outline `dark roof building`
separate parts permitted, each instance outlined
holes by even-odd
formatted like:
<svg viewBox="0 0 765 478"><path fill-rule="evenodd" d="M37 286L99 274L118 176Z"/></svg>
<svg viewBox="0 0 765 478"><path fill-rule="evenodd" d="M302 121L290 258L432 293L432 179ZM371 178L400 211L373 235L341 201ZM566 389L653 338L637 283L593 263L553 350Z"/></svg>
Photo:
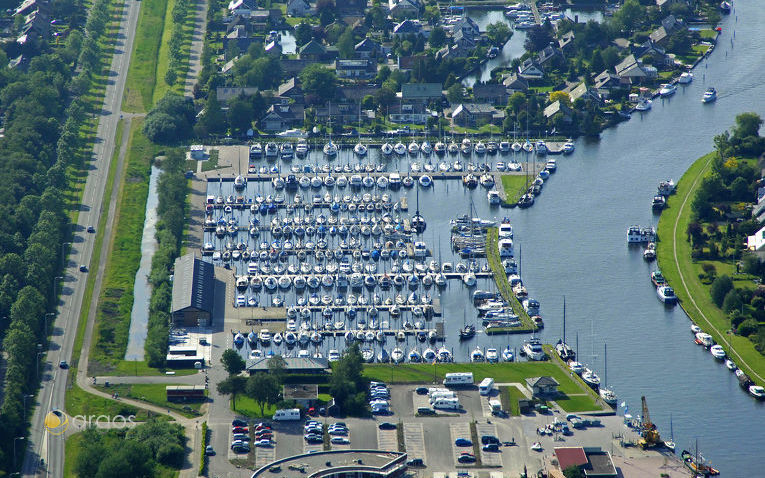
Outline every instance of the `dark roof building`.
<svg viewBox="0 0 765 478"><path fill-rule="evenodd" d="M178 325L187 326L209 326L211 322L214 300L215 279L214 274L214 266L210 263L197 258L192 253L179 257L175 260L174 269L171 312L173 322Z"/></svg>
<svg viewBox="0 0 765 478"><path fill-rule="evenodd" d="M609 453L604 451L597 447L555 447L555 454L561 471L573 466L581 469L585 477L590 478L617 478L618 474Z"/></svg>
<svg viewBox="0 0 765 478"><path fill-rule="evenodd" d="M324 373L329 371L329 363L327 358L309 358L285 357L285 370L290 373ZM246 360L246 370L251 374L258 372L268 372L268 365L269 357Z"/></svg>
<svg viewBox="0 0 765 478"><path fill-rule="evenodd" d="M442 95L442 83L406 83L401 85L402 95L402 99L405 101L428 101L440 99Z"/></svg>

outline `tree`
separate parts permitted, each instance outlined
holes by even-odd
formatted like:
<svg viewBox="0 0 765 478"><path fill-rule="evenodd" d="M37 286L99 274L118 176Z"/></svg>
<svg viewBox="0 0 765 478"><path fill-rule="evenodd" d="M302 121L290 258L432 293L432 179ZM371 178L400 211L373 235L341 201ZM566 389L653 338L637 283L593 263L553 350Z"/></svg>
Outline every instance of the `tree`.
<svg viewBox="0 0 765 478"><path fill-rule="evenodd" d="M562 105L563 104L567 106L571 106L571 101L570 97L568 93L564 91L551 91L549 99L551 104L556 101L560 101Z"/></svg>
<svg viewBox="0 0 765 478"><path fill-rule="evenodd" d="M724 312L729 313L736 310L740 310L743 304L741 297L737 290L734 288L727 292L724 298L722 308Z"/></svg>
<svg viewBox="0 0 765 478"><path fill-rule="evenodd" d="M232 132L241 133L245 131L251 127L254 116L251 100L247 97L242 95L238 97L233 98L229 101L228 120Z"/></svg>
<svg viewBox="0 0 765 478"><path fill-rule="evenodd" d="M638 0L625 0L624 4L615 12L613 18L616 26L626 31L632 31L639 23L642 18L646 18L645 12L645 8L641 6Z"/></svg>
<svg viewBox="0 0 765 478"><path fill-rule="evenodd" d="M215 89L212 89L209 94L206 102L205 109L197 124L198 129L202 133L198 136L206 136L209 134L219 134L225 132L227 128L227 124L226 119L221 107L220 103L217 98L217 94Z"/></svg>
<svg viewBox="0 0 765 478"><path fill-rule="evenodd" d="M736 116L733 131L732 138L739 140L749 137L755 137L759 136L759 129L762 125L763 121L758 114L751 112L745 112Z"/></svg>
<svg viewBox="0 0 765 478"><path fill-rule="evenodd" d="M396 92L387 86L384 86L375 93L375 100L381 111L384 112L386 108L393 104L396 100Z"/></svg>
<svg viewBox="0 0 765 478"><path fill-rule="evenodd" d="M229 376L237 375L243 371L246 365L245 361L238 352L233 349L228 349L222 354L221 361Z"/></svg>
<svg viewBox="0 0 765 478"><path fill-rule="evenodd" d="M332 366L332 374L330 378L330 392L338 405L345 413L358 415L363 413L366 407L366 383L362 375L363 367L363 361L357 344L353 344L352 346L346 349L342 357Z"/></svg>
<svg viewBox="0 0 765 478"><path fill-rule="evenodd" d="M322 102L330 100L335 96L337 85L337 78L335 72L319 64L315 63L304 68L300 75L300 79L302 83L302 87L305 92L320 98Z"/></svg>
<svg viewBox="0 0 765 478"><path fill-rule="evenodd" d="M313 37L313 29L309 23L302 22L296 26L294 32L295 39L298 46L302 46L308 43Z"/></svg>
<svg viewBox="0 0 765 478"><path fill-rule="evenodd" d="M425 7L423 17L428 23L432 25L436 25L440 18L440 11L437 5L429 5Z"/></svg>
<svg viewBox="0 0 765 478"><path fill-rule="evenodd" d="M563 473L566 478L585 478L585 476L581 469L578 466L572 465L563 470Z"/></svg>
<svg viewBox="0 0 765 478"><path fill-rule="evenodd" d="M553 39L552 32L542 25L536 25L527 31L527 36L524 42L524 48L530 52L536 52L540 51L550 44Z"/></svg>
<svg viewBox="0 0 765 478"><path fill-rule="evenodd" d="M350 58L354 55L355 49L354 50L355 44L353 33L353 29L349 25L345 30L340 36L337 41L336 46L342 58Z"/></svg>
<svg viewBox="0 0 765 478"><path fill-rule="evenodd" d="M272 405L278 402L280 397L280 388L275 376L261 372L258 372L247 379L246 390L247 395L255 401L259 407L261 416L263 416L266 405Z"/></svg>
<svg viewBox="0 0 765 478"><path fill-rule="evenodd" d="M437 26L432 29L430 36L428 40L431 48L440 48L446 44L447 38L445 30L441 26Z"/></svg>
<svg viewBox="0 0 765 478"><path fill-rule="evenodd" d="M235 410L236 406L236 395L246 391L247 377L237 375L235 376L230 376L226 379L218 383L216 387L218 392L223 395L232 395L232 405Z"/></svg>
<svg viewBox="0 0 765 478"><path fill-rule="evenodd" d="M457 104L463 101L464 97L464 86L460 83L455 83L447 89L447 93L446 95L449 102L453 105Z"/></svg>
<svg viewBox="0 0 765 478"><path fill-rule="evenodd" d="M592 52L590 60L590 70L595 74L597 74L605 69L605 62L602 55L601 50L596 48Z"/></svg>
<svg viewBox="0 0 765 478"><path fill-rule="evenodd" d="M754 318L749 318L740 323L737 328L737 332L739 335L747 337L757 332L759 327L758 323Z"/></svg>
<svg viewBox="0 0 765 478"><path fill-rule="evenodd" d="M501 46L505 44L509 40L512 35L512 31L508 25L505 22L499 21L486 26L486 34L492 45Z"/></svg>
<svg viewBox="0 0 765 478"><path fill-rule="evenodd" d="M269 373L272 376L277 380L277 383L281 384L283 380L286 373L286 362L284 358L280 355L274 355L268 360L267 365Z"/></svg>
<svg viewBox="0 0 765 478"><path fill-rule="evenodd" d="M710 294L714 303L719 307L722 307L727 294L733 289L733 280L727 275L723 275L716 278L713 282L710 288Z"/></svg>

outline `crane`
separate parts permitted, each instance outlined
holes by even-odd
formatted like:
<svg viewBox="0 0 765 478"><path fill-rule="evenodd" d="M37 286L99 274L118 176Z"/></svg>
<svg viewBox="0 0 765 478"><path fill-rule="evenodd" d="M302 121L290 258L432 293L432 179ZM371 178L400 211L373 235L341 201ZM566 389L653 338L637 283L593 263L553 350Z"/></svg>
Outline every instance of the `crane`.
<svg viewBox="0 0 765 478"><path fill-rule="evenodd" d="M641 437L638 443L640 447L644 449L660 445L662 444L660 436L655 424L651 420L645 396L641 397L642 406Z"/></svg>

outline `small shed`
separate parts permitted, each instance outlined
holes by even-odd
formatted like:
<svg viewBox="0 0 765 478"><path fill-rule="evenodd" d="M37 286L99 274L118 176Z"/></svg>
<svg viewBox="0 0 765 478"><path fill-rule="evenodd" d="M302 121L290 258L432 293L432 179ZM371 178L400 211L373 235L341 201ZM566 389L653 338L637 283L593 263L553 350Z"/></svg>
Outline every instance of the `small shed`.
<svg viewBox="0 0 765 478"><path fill-rule="evenodd" d="M318 399L318 384L287 384L283 386L283 398L287 401L293 400L300 405L307 408L313 405Z"/></svg>
<svg viewBox="0 0 765 478"><path fill-rule="evenodd" d="M559 393L558 390L559 383L553 377L545 376L540 377L534 377L526 379L527 386L534 397L546 397L555 396Z"/></svg>

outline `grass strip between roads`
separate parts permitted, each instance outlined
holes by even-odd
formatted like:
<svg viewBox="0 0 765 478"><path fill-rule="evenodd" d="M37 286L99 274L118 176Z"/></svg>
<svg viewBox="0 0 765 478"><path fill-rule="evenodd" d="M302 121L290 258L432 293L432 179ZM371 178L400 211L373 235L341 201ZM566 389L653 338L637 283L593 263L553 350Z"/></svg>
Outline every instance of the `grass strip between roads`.
<svg viewBox="0 0 765 478"><path fill-rule="evenodd" d="M667 206L662 213L657 230L659 241L657 245L657 253L658 263L665 278L675 291L686 314L699 326L725 348L727 354L756 382L761 385L765 384L765 357L759 353L749 339L729 333L730 321L727 315L713 303L709 291L709 287L701 283L698 274L702 272L701 261L691 260L691 246L687 239L686 232L691 219L691 202L711 161L716 153L710 153L698 159L687 171L678 182L675 194L668 199Z"/></svg>
<svg viewBox="0 0 765 478"><path fill-rule="evenodd" d="M157 76L159 57L159 53L169 1L165 0L143 0L141 6L130 65L127 76L122 109L127 112L139 113L148 111L152 105Z"/></svg>

